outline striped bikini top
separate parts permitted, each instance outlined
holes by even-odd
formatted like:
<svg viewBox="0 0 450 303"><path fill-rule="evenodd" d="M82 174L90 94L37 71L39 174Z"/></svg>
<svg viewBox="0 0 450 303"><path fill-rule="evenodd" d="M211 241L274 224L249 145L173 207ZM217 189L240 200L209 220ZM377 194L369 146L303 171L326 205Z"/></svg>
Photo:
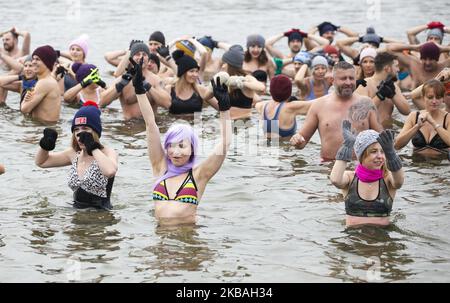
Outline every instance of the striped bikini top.
<svg viewBox="0 0 450 303"><path fill-rule="evenodd" d="M197 188L191 169L188 174L186 178L178 189L174 198L170 198L167 189L166 184L166 180L162 180L159 184L156 185L153 191L153 200L164 201L176 201L185 203L189 203L193 204L198 205L198 201Z"/></svg>

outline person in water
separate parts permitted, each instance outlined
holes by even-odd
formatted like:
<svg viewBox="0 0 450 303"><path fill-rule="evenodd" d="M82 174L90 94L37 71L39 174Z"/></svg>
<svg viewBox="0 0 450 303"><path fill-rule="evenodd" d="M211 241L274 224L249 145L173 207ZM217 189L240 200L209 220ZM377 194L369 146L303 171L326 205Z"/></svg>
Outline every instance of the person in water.
<svg viewBox="0 0 450 303"><path fill-rule="evenodd" d="M394 136L392 130L384 130L381 134L371 129L360 132L356 138L351 129L351 121L343 120L342 127L344 140L343 144L336 154L336 160L331 172L330 179L333 185L342 190L345 202L346 218L346 225L351 226L367 224L385 226L390 224L389 216L391 212L396 190L400 189L404 181L404 174L401 161L394 149ZM347 163L352 161L353 149L359 162L354 171L346 171Z"/></svg>
<svg viewBox="0 0 450 303"><path fill-rule="evenodd" d="M27 92L33 90L37 82L37 74L35 66L32 63L32 56L30 55L25 58L23 66L21 69L22 71L17 75L9 75L11 74L0 76L0 87L16 92L19 92L21 97L20 99L20 103L22 102Z"/></svg>
<svg viewBox="0 0 450 303"><path fill-rule="evenodd" d="M142 63L138 64L131 59L133 65L136 72L132 79L138 101L146 126L147 146L153 173L157 180L154 184L153 191L153 199L155 203L155 216L160 225L192 224L196 222L196 214L198 205L209 181L218 171L222 165L231 142L232 130L229 110L231 105L226 85L220 83L220 79L212 83L214 96L218 101L220 116L221 135L220 140L212 154L201 163L197 163L198 153L198 138L191 127L183 124L175 124L170 127L161 143L159 128L155 121L155 116L146 96L143 82Z"/></svg>
<svg viewBox="0 0 450 303"><path fill-rule="evenodd" d="M90 64L84 64L76 63L72 65L72 69L75 73L78 84L68 90L64 94L64 101L68 103L80 103L82 104L89 100L95 101L99 105L101 100L101 95L105 90L106 85L100 77L98 68L94 65Z"/></svg>
<svg viewBox="0 0 450 303"><path fill-rule="evenodd" d="M35 157L35 162L38 167L45 168L65 166L70 165L68 180L68 185L73 191L73 206L76 208L87 208L91 207L99 209L112 209L110 198L115 175L118 167L118 155L114 150L101 144L99 139L102 133L101 114L95 102L91 101L87 101L76 113L72 121L72 146L61 152L53 152L58 135L54 129L48 128L44 128L44 135L40 141L40 147Z"/></svg>
<svg viewBox="0 0 450 303"><path fill-rule="evenodd" d="M425 102L425 109L411 113L406 120L402 130L397 137L395 144L395 149L401 149L411 141L414 147L414 152L429 156L435 156L443 154L448 156L450 144L450 118L448 118L448 112L442 108L446 91L444 85L436 79L428 80L423 86L422 91L423 98Z"/></svg>

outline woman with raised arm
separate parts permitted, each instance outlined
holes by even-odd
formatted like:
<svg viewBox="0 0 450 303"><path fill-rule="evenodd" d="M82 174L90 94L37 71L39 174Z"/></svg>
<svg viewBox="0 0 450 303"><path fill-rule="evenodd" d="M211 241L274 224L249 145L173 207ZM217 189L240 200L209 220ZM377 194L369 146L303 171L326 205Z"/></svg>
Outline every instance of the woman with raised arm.
<svg viewBox="0 0 450 303"><path fill-rule="evenodd" d="M226 85L217 80L217 83L212 83L214 95L218 101L220 114L221 138L213 153L201 163L196 163L198 155L198 139L191 126L175 124L170 127L164 137L164 142L161 143L159 129L155 121L154 113L145 94L142 72L142 60L139 65L130 58L136 72L133 78L133 83L138 101L146 126L147 146L153 174L157 179L154 185L153 196L155 203L155 216L160 225L191 224L196 223L196 213L198 204L205 190L208 181L215 175L222 165L231 141L232 130L229 110L230 102Z"/></svg>
<svg viewBox="0 0 450 303"><path fill-rule="evenodd" d="M390 224L389 216L391 212L396 190L402 186L404 179L404 174L401 161L394 149L394 136L392 130L385 130L380 133L373 130L367 130L360 132L356 138L351 130L351 124L348 120L344 120L342 126L344 140L343 144L336 154L336 159L330 177L332 184L342 190L345 202L346 218L346 225L351 226L369 224L385 226ZM359 163L354 171L346 171L347 163L352 161L353 149L359 161Z"/></svg>
<svg viewBox="0 0 450 303"><path fill-rule="evenodd" d="M75 208L94 208L107 210L112 208L110 198L115 175L117 171L118 161L117 153L112 149L101 144L99 138L101 137L102 129L100 115L100 111L94 101L87 101L82 108L79 109L72 120L72 146L61 152L49 152L54 149L58 134L54 129L49 128L45 128L43 137L40 141L40 147L35 157L35 162L38 167L45 168L67 166L71 166L69 172L68 185L74 191L73 200Z"/></svg>

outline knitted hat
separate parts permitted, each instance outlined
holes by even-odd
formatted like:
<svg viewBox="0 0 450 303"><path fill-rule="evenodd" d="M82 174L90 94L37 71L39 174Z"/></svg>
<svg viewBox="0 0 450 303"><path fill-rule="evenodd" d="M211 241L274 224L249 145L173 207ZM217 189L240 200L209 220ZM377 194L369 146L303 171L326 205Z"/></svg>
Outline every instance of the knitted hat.
<svg viewBox="0 0 450 303"><path fill-rule="evenodd" d="M83 79L91 73L91 71L97 68L95 65L90 64L86 64L74 63L72 66L72 70L76 75L76 81L77 79L78 83L81 83Z"/></svg>
<svg viewBox="0 0 450 303"><path fill-rule="evenodd" d="M430 42L423 44L420 49L420 59L429 59L439 61L440 54L440 50L438 46L433 42Z"/></svg>
<svg viewBox="0 0 450 303"><path fill-rule="evenodd" d="M81 35L81 36L69 43L69 49L74 45L76 45L80 47L83 51L84 55L84 58L86 58L88 53L88 44L87 39L88 41L88 36L86 35Z"/></svg>
<svg viewBox="0 0 450 303"><path fill-rule="evenodd" d="M312 61L311 67L313 68L318 65L323 65L327 67L328 67L328 62L326 58L322 56L318 55L317 57L316 55Z"/></svg>
<svg viewBox="0 0 450 303"><path fill-rule="evenodd" d="M336 54L338 57L340 54L339 50L335 47L331 45L328 45L323 48L324 53L329 54L327 55Z"/></svg>
<svg viewBox="0 0 450 303"><path fill-rule="evenodd" d="M373 27L368 27L366 31L366 33L362 38L362 42L365 43L371 43L376 45L378 48L381 42L381 37L376 34L375 35L375 31Z"/></svg>
<svg viewBox="0 0 450 303"><path fill-rule="evenodd" d="M247 37L247 48L248 48L252 46L256 45L262 48L266 47L265 46L265 38L260 35L254 34L256 35L251 35Z"/></svg>
<svg viewBox="0 0 450 303"><path fill-rule="evenodd" d="M311 54L305 51L299 51L294 58L293 62L299 62L303 64L304 64L310 60L311 60Z"/></svg>
<svg viewBox="0 0 450 303"><path fill-rule="evenodd" d="M182 41L177 41L175 45L178 50L182 50L185 54L193 58L195 54L196 48L194 44L187 40L180 40Z"/></svg>
<svg viewBox="0 0 450 303"><path fill-rule="evenodd" d="M156 31L152 33L149 38L149 41L155 41L161 43L163 45L165 45L165 38L164 34L160 31Z"/></svg>
<svg viewBox="0 0 450 303"><path fill-rule="evenodd" d="M292 93L292 83L290 79L286 76L284 75L278 75L274 77L273 77L270 83L270 93L274 101L281 102L288 100Z"/></svg>
<svg viewBox="0 0 450 303"><path fill-rule="evenodd" d="M72 121L72 125L71 130L73 134L75 126L88 126L94 130L100 138L101 136L102 128L101 119L100 117L101 113L97 105L94 101L86 101L80 109L76 113Z"/></svg>
<svg viewBox="0 0 450 303"><path fill-rule="evenodd" d="M244 53L242 47L239 45L233 45L229 50L224 53L222 57L222 61L233 67L241 69L243 65L244 57Z"/></svg>
<svg viewBox="0 0 450 303"><path fill-rule="evenodd" d="M295 31L293 31L293 32L289 34L288 39L288 43L294 40L296 40L303 41L303 37L299 32Z"/></svg>
<svg viewBox="0 0 450 303"><path fill-rule="evenodd" d="M361 161L361 157L364 152L367 148L369 146L374 143L378 142L377 139L379 137L379 133L374 130L370 129L369 130L365 130L359 133L356 138L355 141L354 146L354 150L357 157L357 159Z"/></svg>
<svg viewBox="0 0 450 303"><path fill-rule="evenodd" d="M37 56L46 66L51 72L57 59L57 55L55 51L51 46L47 45L39 47L33 51L32 57L33 56Z"/></svg>
<svg viewBox="0 0 450 303"><path fill-rule="evenodd" d="M198 41L204 46L212 50L214 49L214 43L211 37L212 36L205 36L198 39Z"/></svg>
<svg viewBox="0 0 450 303"><path fill-rule="evenodd" d="M437 36L442 42L444 34L442 30L439 28L432 28L434 29L430 29L427 33L427 39L431 36Z"/></svg>
<svg viewBox="0 0 450 303"><path fill-rule="evenodd" d="M331 23L327 22L323 22L318 29L319 29L319 32L320 36L321 36L327 32L331 31L334 32L335 30L335 28Z"/></svg>
<svg viewBox="0 0 450 303"><path fill-rule="evenodd" d="M177 50L172 53L172 56L176 63L178 68L177 75L177 77L181 77L184 74L191 69L195 68L199 68L197 61L191 57L186 55L185 54L182 50Z"/></svg>
<svg viewBox="0 0 450 303"><path fill-rule="evenodd" d="M376 50L371 47L367 47L363 49L360 54L360 58L359 63L361 63L362 62L364 58L369 57L375 58L377 54Z"/></svg>
<svg viewBox="0 0 450 303"><path fill-rule="evenodd" d="M130 51L130 56L132 57L137 53L142 51L146 53L149 58L150 56L150 52L148 47L146 44L142 43L138 42L140 43L134 43L131 48Z"/></svg>

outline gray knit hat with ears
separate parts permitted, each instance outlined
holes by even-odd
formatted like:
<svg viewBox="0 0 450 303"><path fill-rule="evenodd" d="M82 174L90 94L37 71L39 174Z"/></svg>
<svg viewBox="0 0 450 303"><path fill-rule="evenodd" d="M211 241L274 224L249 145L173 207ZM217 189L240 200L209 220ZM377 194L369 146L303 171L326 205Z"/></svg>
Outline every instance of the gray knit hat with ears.
<svg viewBox="0 0 450 303"><path fill-rule="evenodd" d="M370 130L365 130L359 133L356 138L355 141L354 146L354 150L358 160L361 161L361 157L365 150L372 144L378 142L377 139L379 137L379 133L377 131L369 129Z"/></svg>

